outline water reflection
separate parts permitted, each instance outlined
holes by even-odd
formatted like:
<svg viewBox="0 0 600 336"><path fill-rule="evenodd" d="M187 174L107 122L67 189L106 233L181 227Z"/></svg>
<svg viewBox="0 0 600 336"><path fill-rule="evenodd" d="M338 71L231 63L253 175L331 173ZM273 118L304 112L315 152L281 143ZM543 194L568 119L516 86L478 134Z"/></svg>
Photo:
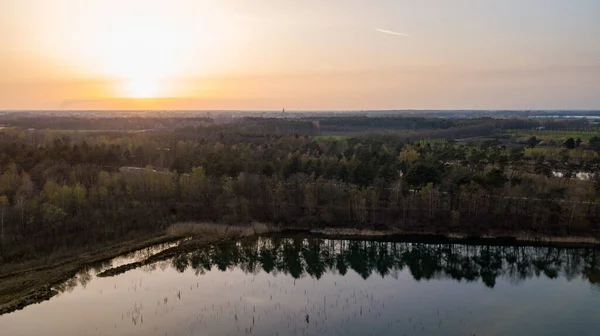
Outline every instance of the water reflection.
<svg viewBox="0 0 600 336"><path fill-rule="evenodd" d="M255 274L260 270L269 273L286 273L296 279L308 276L320 279L325 273L333 272L344 276L351 269L366 280L375 273L382 277L395 276L404 269L408 269L416 281L445 278L460 281L481 281L488 287L493 288L498 277L504 277L515 283L534 277L544 276L551 279L563 276L569 279L581 277L592 284L600 285L600 255L598 250L590 248L578 249L568 249L553 247L503 246L411 243L370 241L336 240L328 240L315 238L257 238L210 247L176 257L172 261L172 266L180 272L192 267L196 274L203 274L214 267L221 271L231 270L237 267L247 273Z"/></svg>
<svg viewBox="0 0 600 336"><path fill-rule="evenodd" d="M151 256L167 249L175 246L182 241L177 241L173 242L158 244L134 251L122 255L115 258L99 261L81 269L74 277L53 288L60 293L70 292L78 286L86 287L89 282L98 274L108 269L121 266L127 264L141 261ZM144 267L145 270L152 270L156 269L157 265L153 264Z"/></svg>
<svg viewBox="0 0 600 336"><path fill-rule="evenodd" d="M95 277L98 272L126 261L138 261L157 250L140 252L87 269L60 287L62 294L42 303L0 317L0 334L13 336L50 335L76 336L91 335L357 335L598 335L599 272L598 250L537 247L496 246L314 239L310 238L276 237L249 239L206 248L131 270L113 277Z"/></svg>

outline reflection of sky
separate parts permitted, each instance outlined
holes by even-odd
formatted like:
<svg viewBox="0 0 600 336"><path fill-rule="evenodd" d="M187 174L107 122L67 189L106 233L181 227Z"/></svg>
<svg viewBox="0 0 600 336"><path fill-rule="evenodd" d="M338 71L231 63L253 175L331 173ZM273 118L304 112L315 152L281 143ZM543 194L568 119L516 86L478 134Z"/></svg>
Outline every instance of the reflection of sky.
<svg viewBox="0 0 600 336"><path fill-rule="evenodd" d="M407 269L398 273L397 279L391 277L371 276L365 281L352 270L345 276L328 273L318 280L307 276L296 280L285 274L272 275L260 271L256 275L246 274L237 268L224 272L213 270L197 277L191 268L180 274L166 262L151 269L137 269L112 278L93 278L85 287L79 286L48 301L0 317L2 335L194 335L237 335L252 331L256 335L274 334L285 335L297 334L396 335L408 334L430 335L598 335L600 331L600 297L590 291L590 284L578 278L568 281L563 278L552 280L542 276L512 285L508 279L498 278L494 289L489 289L480 282L458 282L447 279L416 282Z"/></svg>

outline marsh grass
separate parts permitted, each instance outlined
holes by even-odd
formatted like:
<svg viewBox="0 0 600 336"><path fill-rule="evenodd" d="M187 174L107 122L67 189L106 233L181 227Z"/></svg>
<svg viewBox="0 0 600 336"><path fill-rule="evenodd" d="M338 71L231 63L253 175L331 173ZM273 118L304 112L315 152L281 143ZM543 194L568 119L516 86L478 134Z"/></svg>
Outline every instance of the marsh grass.
<svg viewBox="0 0 600 336"><path fill-rule="evenodd" d="M254 222L249 225L230 225L207 222L185 222L171 225L167 230L168 235L175 236L199 236L222 237L243 237L267 233L277 231L272 225L270 225L263 223Z"/></svg>
<svg viewBox="0 0 600 336"><path fill-rule="evenodd" d="M359 229L351 228L325 228L323 229L317 229L309 231L315 234L320 234L332 236L371 236L375 237L386 236L397 234L401 234L402 232L394 229L382 230Z"/></svg>

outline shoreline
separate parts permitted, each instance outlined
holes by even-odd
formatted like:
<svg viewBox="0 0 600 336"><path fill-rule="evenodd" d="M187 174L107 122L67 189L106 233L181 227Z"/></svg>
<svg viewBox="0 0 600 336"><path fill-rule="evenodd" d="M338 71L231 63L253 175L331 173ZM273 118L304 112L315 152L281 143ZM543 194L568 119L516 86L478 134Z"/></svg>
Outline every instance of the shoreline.
<svg viewBox="0 0 600 336"><path fill-rule="evenodd" d="M165 234L117 244L95 252L91 252L50 265L27 269L0 275L0 287L2 291L0 298L0 316L50 299L59 293L53 288L73 277L81 270L93 264L115 258L122 255L144 249L158 244L175 242L184 239L179 245L167 249L140 261L106 269L95 276L102 277L116 276L132 269L166 259L210 245L253 236L278 234L320 237L326 239L370 239L407 242L417 240L427 243L441 243L507 245L553 246L564 248L600 248L600 239L592 236L552 236L522 232L509 234L505 233L489 234L478 236L456 233L445 233L406 231L397 229L379 230L340 228L307 229L303 228L277 228L272 226L268 229L258 230L239 229L240 227L229 227L216 224L208 224L213 226L212 231L196 232L180 232L176 235ZM214 226L226 228L215 233Z"/></svg>
<svg viewBox="0 0 600 336"><path fill-rule="evenodd" d="M307 233L331 239L361 239L368 238L379 239L404 240L421 239L425 241L449 241L459 243L467 243L492 244L499 243L503 245L512 244L519 245L552 246L567 248L596 247L600 247L600 238L592 236L556 236L541 234L534 234L525 232L511 233L499 233L480 235L476 236L467 234L457 233L441 233L418 231L408 231L396 229L384 230L354 229L348 228L326 228L322 229L289 229L284 231Z"/></svg>
<svg viewBox="0 0 600 336"><path fill-rule="evenodd" d="M94 264L115 258L119 256L138 251L158 244L169 243L182 239L182 237L169 236L165 234L159 235L154 234L147 237L115 244L98 250L71 257L56 263L19 270L0 275L0 316L23 308L29 305L39 303L50 299L59 293L53 287L61 284L73 277L81 270Z"/></svg>

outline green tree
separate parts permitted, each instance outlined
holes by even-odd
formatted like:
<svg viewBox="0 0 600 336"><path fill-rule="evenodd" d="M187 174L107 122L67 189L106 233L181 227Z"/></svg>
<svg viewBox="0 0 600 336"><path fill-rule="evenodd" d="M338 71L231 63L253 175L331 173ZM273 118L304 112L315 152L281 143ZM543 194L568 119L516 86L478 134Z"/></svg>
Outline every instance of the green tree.
<svg viewBox="0 0 600 336"><path fill-rule="evenodd" d="M415 164L409 168L407 173L404 178L408 185L418 190L428 183L438 184L441 181L442 173L441 169L432 164L420 162Z"/></svg>
<svg viewBox="0 0 600 336"><path fill-rule="evenodd" d="M589 144L594 150L600 151L600 138L599 136L595 136L591 138L590 137Z"/></svg>
<svg viewBox="0 0 600 336"><path fill-rule="evenodd" d="M42 205L42 215L45 222L54 228L61 225L63 220L67 217L67 213L61 208L50 203L47 202Z"/></svg>
<svg viewBox="0 0 600 336"><path fill-rule="evenodd" d="M503 187L505 183L510 180L503 174L501 170L497 169L493 169L486 173L483 177L476 180L482 187L489 191Z"/></svg>
<svg viewBox="0 0 600 336"><path fill-rule="evenodd" d="M5 238L5 234L4 217L6 208L9 204L9 201L7 196L5 195L1 195L0 198L0 252L4 252Z"/></svg>
<svg viewBox="0 0 600 336"><path fill-rule="evenodd" d="M574 139L571 137L572 138L568 138L564 143L564 146L568 149L574 149L576 147L576 143Z"/></svg>
<svg viewBox="0 0 600 336"><path fill-rule="evenodd" d="M531 136L526 142L527 146L530 148L534 148L538 145L540 141L534 136Z"/></svg>

